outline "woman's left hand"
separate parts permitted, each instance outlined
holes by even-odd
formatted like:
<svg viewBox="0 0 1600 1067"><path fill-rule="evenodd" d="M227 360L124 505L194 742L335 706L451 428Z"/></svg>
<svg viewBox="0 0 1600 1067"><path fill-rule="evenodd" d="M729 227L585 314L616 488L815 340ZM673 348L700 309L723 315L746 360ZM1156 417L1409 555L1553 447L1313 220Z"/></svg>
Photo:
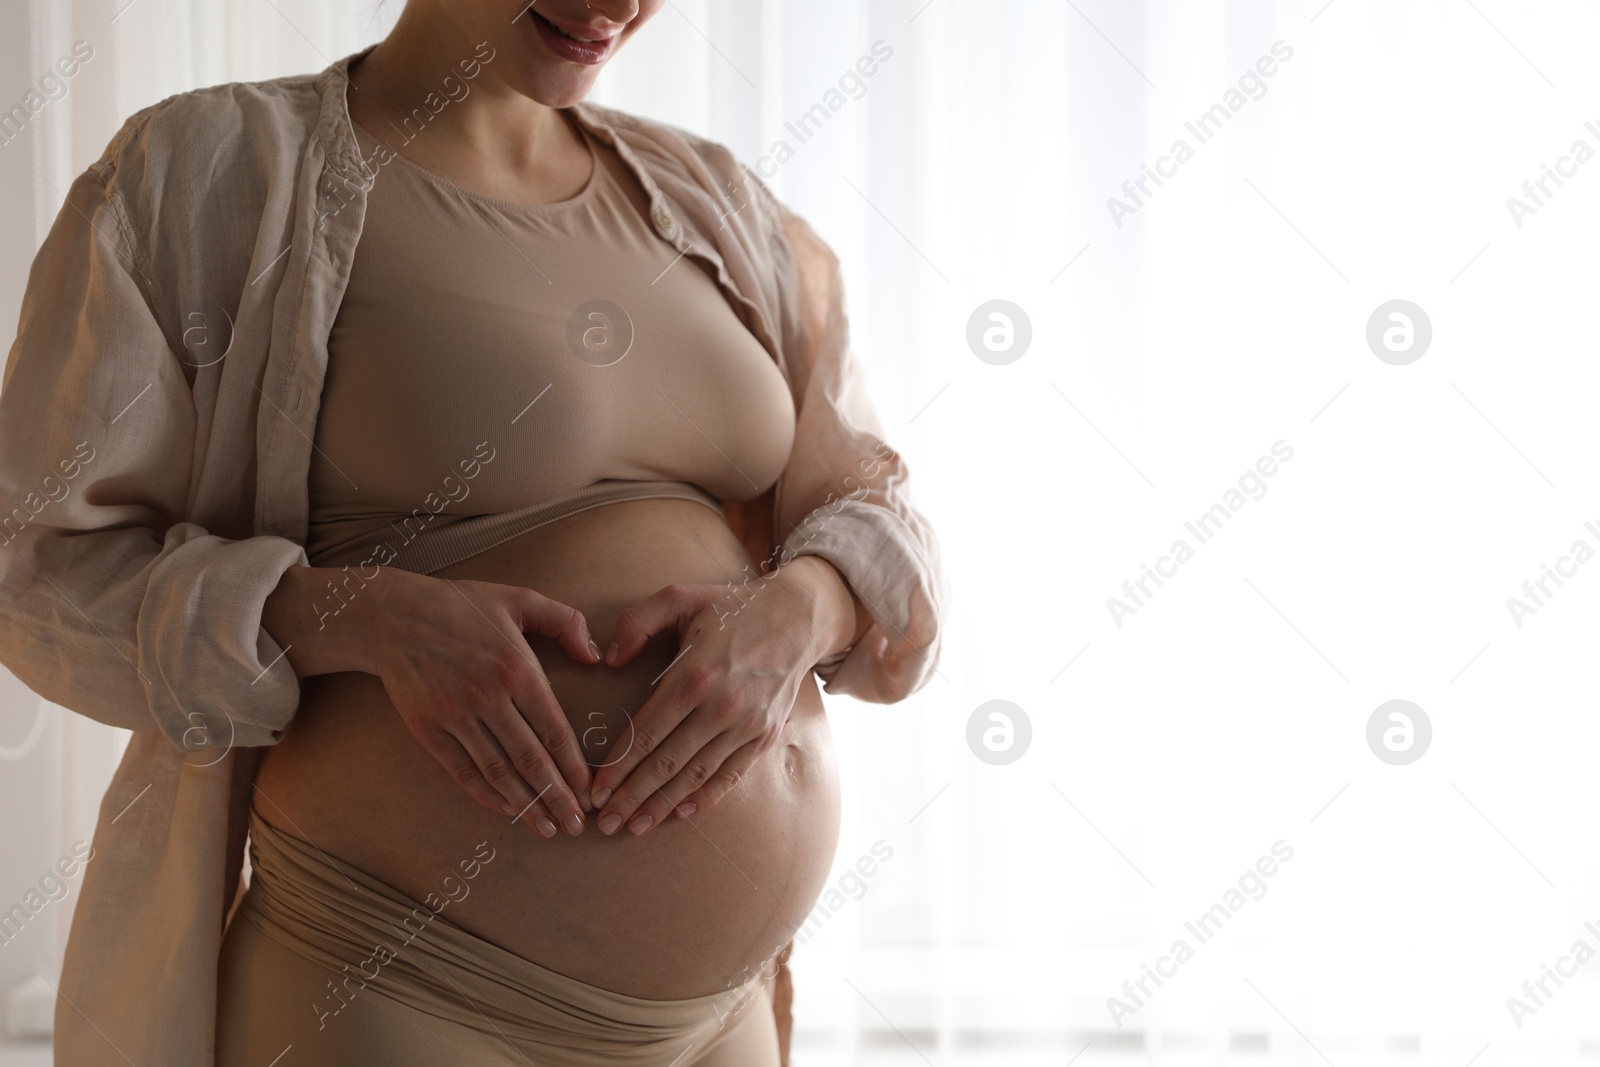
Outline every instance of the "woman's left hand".
<svg viewBox="0 0 1600 1067"><path fill-rule="evenodd" d="M612 834L625 822L636 836L667 820L676 808L684 818L708 809L732 790L760 756L778 742L803 680L814 664L847 642L855 624L850 591L829 562L814 556L798 556L758 582L742 586L746 598L735 597L732 585L672 584L620 612L604 663L623 666L638 654L651 636L676 627L680 651L632 722L632 732L617 740L605 764L594 773L591 792L601 833Z"/></svg>

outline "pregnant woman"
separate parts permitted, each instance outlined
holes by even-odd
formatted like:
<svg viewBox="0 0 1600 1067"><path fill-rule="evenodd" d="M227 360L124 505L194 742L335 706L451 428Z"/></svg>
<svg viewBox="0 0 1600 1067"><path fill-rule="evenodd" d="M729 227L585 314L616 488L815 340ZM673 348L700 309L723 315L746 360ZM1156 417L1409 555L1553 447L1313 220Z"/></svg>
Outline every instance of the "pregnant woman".
<svg viewBox="0 0 1600 1067"><path fill-rule="evenodd" d="M0 485L13 503L0 564L0 657L47 699L136 732L106 799L69 944L57 1014L57 1062L252 1065L499 1063L771 1066L781 1061L770 981L831 866L838 828L838 781L815 671L832 691L882 703L904 698L933 674L947 593L934 536L907 496L907 466L887 444L849 350L838 266L822 241L715 142L582 102L600 68L661 6L661 0L540 0L535 5L409 0L389 38L317 75L187 92L136 114L77 183L35 263L0 399ZM251 877L237 890L246 830Z"/></svg>

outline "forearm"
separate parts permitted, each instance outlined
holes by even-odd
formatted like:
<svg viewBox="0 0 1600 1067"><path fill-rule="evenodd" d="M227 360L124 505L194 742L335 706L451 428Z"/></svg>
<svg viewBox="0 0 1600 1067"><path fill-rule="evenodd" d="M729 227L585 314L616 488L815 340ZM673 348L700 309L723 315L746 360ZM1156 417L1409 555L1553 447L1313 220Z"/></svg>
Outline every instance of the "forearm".
<svg viewBox="0 0 1600 1067"><path fill-rule="evenodd" d="M261 623L274 640L287 649L285 660L299 677L354 671L372 673L372 652L376 635L376 623L383 603L399 584L420 579L419 575L392 567L378 567L376 577L364 578L352 568L294 566L288 569L264 606Z"/></svg>

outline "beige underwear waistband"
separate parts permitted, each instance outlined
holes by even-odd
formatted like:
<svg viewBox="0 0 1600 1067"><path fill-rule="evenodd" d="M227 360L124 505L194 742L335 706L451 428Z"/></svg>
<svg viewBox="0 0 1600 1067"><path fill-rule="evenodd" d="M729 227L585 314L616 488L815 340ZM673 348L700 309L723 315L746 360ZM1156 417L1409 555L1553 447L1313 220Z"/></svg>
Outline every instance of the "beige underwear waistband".
<svg viewBox="0 0 1600 1067"><path fill-rule="evenodd" d="M325 1009L331 1016L359 996L383 996L473 1031L505 1038L541 1067L603 1061L623 1065L663 1064L688 1051L703 1052L723 1036L759 990L761 975L726 991L683 1000L660 1001L630 997L567 977L490 943L449 922L442 914L449 902L437 897L422 904L347 863L334 863L311 844L266 824L252 808L250 815L252 888L234 921L253 921L269 936L338 976L330 984ZM492 864L492 849L485 845L465 862Z"/></svg>

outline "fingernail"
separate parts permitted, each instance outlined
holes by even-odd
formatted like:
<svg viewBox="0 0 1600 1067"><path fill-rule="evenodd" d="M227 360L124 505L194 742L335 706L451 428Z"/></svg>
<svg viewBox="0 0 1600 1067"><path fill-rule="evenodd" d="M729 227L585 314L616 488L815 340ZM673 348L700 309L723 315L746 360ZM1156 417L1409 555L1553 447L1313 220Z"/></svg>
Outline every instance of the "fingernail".
<svg viewBox="0 0 1600 1067"><path fill-rule="evenodd" d="M603 807L612 795L612 790L608 788L603 788L591 792L591 800L595 808Z"/></svg>
<svg viewBox="0 0 1600 1067"><path fill-rule="evenodd" d="M556 826L547 818L540 816L535 820L535 827L541 835L547 839L553 838L557 832Z"/></svg>
<svg viewBox="0 0 1600 1067"><path fill-rule="evenodd" d="M596 643L591 639L588 646L592 656L593 656L597 659L601 658L601 651Z"/></svg>
<svg viewBox="0 0 1600 1067"><path fill-rule="evenodd" d="M586 812L593 810L593 807L589 791L584 790L577 792L576 797L582 810Z"/></svg>
<svg viewBox="0 0 1600 1067"><path fill-rule="evenodd" d="M695 813L697 809L697 805L691 802L685 802L677 807L676 811L680 817L687 818Z"/></svg>
<svg viewBox="0 0 1600 1067"><path fill-rule="evenodd" d="M581 816L577 814L569 814L563 822L569 833L575 836L581 834L583 828L584 822Z"/></svg>
<svg viewBox="0 0 1600 1067"><path fill-rule="evenodd" d="M637 836L643 833L650 828L654 821L652 816L647 814L638 816L629 825L630 832Z"/></svg>
<svg viewBox="0 0 1600 1067"><path fill-rule="evenodd" d="M613 834L621 824L622 820L620 816L615 813L608 813L600 819L598 826L601 832L606 835Z"/></svg>
<svg viewBox="0 0 1600 1067"><path fill-rule="evenodd" d="M618 643L614 641L610 643L605 656L605 661L608 665L613 664L620 650Z"/></svg>
<svg viewBox="0 0 1600 1067"><path fill-rule="evenodd" d="M502 802L502 812L507 815L512 816L516 816L520 813L517 808L513 806L508 802Z"/></svg>

